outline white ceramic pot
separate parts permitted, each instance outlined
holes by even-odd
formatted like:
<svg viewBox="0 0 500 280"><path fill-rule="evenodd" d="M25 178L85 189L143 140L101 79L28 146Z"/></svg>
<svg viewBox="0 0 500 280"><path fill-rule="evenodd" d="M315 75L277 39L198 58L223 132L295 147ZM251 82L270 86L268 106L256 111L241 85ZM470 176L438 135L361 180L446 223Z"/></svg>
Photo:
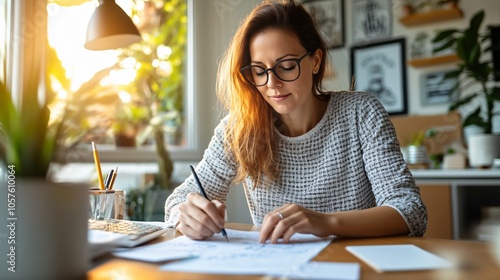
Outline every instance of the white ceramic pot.
<svg viewBox="0 0 500 280"><path fill-rule="evenodd" d="M484 134L484 128L481 127L476 125L470 125L463 128L463 132L466 146L469 147L469 140L472 135L483 134Z"/></svg>
<svg viewBox="0 0 500 280"><path fill-rule="evenodd" d="M0 236L1 252L0 279L86 279L86 273L90 264L87 242L88 222L88 184L54 183L41 179L32 179L26 180L17 178L4 185L5 180L1 180L0 209L2 225L0 229ZM4 247L6 240L9 245ZM10 202L6 199L10 197Z"/></svg>
<svg viewBox="0 0 500 280"><path fill-rule="evenodd" d="M500 152L500 135L486 134L476 134L470 136L469 139L468 153L469 159L469 165L472 167L491 167L493 164L495 158L499 156Z"/></svg>

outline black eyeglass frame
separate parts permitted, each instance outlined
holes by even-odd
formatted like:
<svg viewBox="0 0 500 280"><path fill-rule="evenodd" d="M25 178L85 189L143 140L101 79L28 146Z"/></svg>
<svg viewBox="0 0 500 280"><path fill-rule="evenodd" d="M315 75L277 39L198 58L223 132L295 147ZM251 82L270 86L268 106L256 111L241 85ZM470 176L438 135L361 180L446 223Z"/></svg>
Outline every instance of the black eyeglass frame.
<svg viewBox="0 0 500 280"><path fill-rule="evenodd" d="M314 52L311 50L312 51L307 51L305 54L298 58L294 58L284 59L277 62L275 64L273 67L267 69L257 65L250 65L240 68L240 72L244 77L246 81L253 85L257 87L263 86L267 84L269 80L269 71L272 71L277 78L282 81L287 82L291 82L296 80L300 77L301 73L301 69L300 64L303 59L308 55L309 55ZM276 73L275 69L277 65L281 63L288 61L295 61L298 67L298 74L296 78L289 80L283 79ZM250 69L253 67L257 67L263 69L266 74L266 82L258 86L253 79L250 81L244 73L245 69Z"/></svg>

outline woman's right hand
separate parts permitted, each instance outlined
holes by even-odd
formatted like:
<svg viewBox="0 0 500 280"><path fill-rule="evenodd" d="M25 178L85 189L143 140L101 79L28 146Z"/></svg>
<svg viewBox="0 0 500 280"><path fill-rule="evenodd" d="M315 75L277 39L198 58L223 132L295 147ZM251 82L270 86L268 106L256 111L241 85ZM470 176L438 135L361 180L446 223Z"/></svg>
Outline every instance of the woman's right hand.
<svg viewBox="0 0 500 280"><path fill-rule="evenodd" d="M224 227L225 205L216 200L210 201L206 199L198 193L192 192L187 195L187 200L179 205L180 216L179 217L179 223L175 228L189 238L198 240L207 238L212 236L216 233L220 233L222 228Z"/></svg>

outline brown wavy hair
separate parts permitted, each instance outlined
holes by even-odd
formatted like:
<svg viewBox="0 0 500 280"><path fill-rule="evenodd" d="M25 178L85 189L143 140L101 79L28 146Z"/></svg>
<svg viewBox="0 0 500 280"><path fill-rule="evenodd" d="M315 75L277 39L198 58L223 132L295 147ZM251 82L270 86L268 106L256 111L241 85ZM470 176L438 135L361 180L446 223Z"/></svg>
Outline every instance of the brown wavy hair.
<svg viewBox="0 0 500 280"><path fill-rule="evenodd" d="M304 48L309 51L321 50L323 54L321 64L317 74L313 76L313 87L310 92L319 98L325 98L322 83L325 73L327 50L324 41L319 33L315 22L303 6L294 1L265 1L251 12L237 30L219 66L217 81L217 93L221 102L230 113L225 133L225 150L234 156L238 166L235 182L241 182L247 177L251 178L255 187L278 178L279 171L278 158L278 150L274 126L275 114L273 109L264 99L255 86L247 82L239 70L242 67L249 65L251 61L249 47L251 39L257 34L265 29L275 28L295 34Z"/></svg>

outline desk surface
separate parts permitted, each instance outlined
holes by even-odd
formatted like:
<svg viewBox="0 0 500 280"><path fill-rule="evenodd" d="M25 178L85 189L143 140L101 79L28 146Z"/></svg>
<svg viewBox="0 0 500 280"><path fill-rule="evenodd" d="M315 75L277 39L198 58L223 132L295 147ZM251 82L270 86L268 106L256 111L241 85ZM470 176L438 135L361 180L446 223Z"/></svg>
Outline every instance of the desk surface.
<svg viewBox="0 0 500 280"><path fill-rule="evenodd" d="M500 266L496 263L487 243L438 239L407 237L389 237L385 238L351 239L336 239L312 260L317 261L344 262L359 262L361 266L361 279L493 279L498 279L500 272ZM378 273L347 251L345 247L351 245L378 245L380 244L413 244L423 249L436 254L458 264L458 268L450 270ZM190 279L194 280L199 279L207 280L216 279L235 279L230 275L214 275L165 272L158 270L158 265L110 257L106 256L96 261L92 269L88 273L88 280L103 279ZM226 224L227 228L243 230L252 230L252 225L234 224ZM176 236L176 231L172 230L163 235L157 242L168 240ZM261 276L238 276L238 279L271 279Z"/></svg>
<svg viewBox="0 0 500 280"><path fill-rule="evenodd" d="M416 178L436 178L459 179L495 179L500 180L500 168L482 169L474 169L470 168L468 169L411 169L412 174Z"/></svg>

